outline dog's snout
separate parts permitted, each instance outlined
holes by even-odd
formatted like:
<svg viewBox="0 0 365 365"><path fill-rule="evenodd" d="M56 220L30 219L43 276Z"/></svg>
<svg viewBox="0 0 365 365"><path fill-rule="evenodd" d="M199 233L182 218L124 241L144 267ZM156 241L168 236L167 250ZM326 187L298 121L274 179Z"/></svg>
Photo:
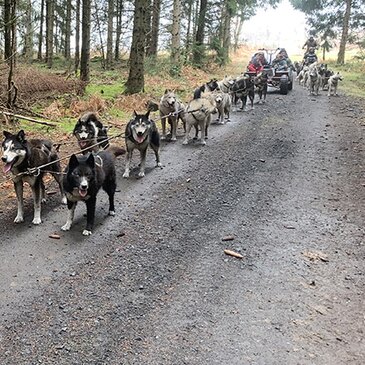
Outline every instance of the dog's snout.
<svg viewBox="0 0 365 365"><path fill-rule="evenodd" d="M137 134L138 136L142 136L143 134L143 132L142 131L138 131Z"/></svg>
<svg viewBox="0 0 365 365"><path fill-rule="evenodd" d="M7 158L5 156L1 156L3 157L1 158L3 162L7 162Z"/></svg>
<svg viewBox="0 0 365 365"><path fill-rule="evenodd" d="M85 182L84 182L80 184L80 188L83 190L86 190L88 188L88 184Z"/></svg>

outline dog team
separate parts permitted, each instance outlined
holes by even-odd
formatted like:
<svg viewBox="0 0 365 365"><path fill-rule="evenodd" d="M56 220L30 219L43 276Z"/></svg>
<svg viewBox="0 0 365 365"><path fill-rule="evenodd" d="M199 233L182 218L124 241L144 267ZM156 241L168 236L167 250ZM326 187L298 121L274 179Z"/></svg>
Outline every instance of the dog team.
<svg viewBox="0 0 365 365"><path fill-rule="evenodd" d="M310 95L319 95L319 89L326 90L327 88L327 94L330 98L331 95L338 96L337 91L338 83L343 79L339 72L335 73L327 68L327 64L319 63L316 61L310 64L295 63L297 64L295 66L297 75L296 79L303 87L308 89Z"/></svg>
<svg viewBox="0 0 365 365"><path fill-rule="evenodd" d="M133 118L127 123L124 134L126 149L110 145L107 130L95 114L90 112L83 115L78 119L73 131L80 148L80 154L71 154L66 169L62 171L59 156L51 141L44 139L27 139L23 130L15 134L5 131L2 146L3 153L2 157L4 174L11 172L17 200L17 214L13 222L20 223L24 221L23 183L27 182L31 186L34 208L33 224L37 225L41 223L41 203L45 201L45 186L43 180L45 173L50 173L59 185L63 204L67 204L68 210L66 222L60 229L67 231L71 228L77 203L82 200L86 205L86 226L82 233L86 236L90 235L94 224L97 194L102 187L109 196L109 215L115 215L114 200L116 181L115 158L126 153L126 160L123 178L130 177L130 165L134 149L140 151L139 177L144 177L147 151L149 147L154 151L157 167L162 167L160 160L160 141L167 138L167 122L170 126L170 141L176 141L178 122L182 121L185 134L183 145L189 144L191 130L194 126L195 133L194 140L197 140L200 131L200 144L205 145L213 114L218 114L217 123L222 124L229 120L232 106L241 103L240 110L245 110L248 98L252 109L256 91L259 97L259 104L266 102L267 88L267 76L263 71L255 75L245 73L236 78L226 76L223 80L212 79L195 90L191 101L186 105L180 101L174 91L166 90L158 104L151 101L147 103L147 112L143 114L134 113ZM337 84L341 77L339 73L328 76L327 68L315 62L297 72L299 82L309 88L310 94L318 95L319 87L325 88L324 79L328 87L328 94L337 95ZM150 111L159 111L162 130L161 137L155 122L150 117Z"/></svg>

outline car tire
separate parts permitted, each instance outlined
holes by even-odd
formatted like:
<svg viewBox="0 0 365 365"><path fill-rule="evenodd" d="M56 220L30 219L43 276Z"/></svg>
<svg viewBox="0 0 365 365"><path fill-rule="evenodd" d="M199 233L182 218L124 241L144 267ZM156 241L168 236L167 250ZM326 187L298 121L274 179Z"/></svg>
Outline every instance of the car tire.
<svg viewBox="0 0 365 365"><path fill-rule="evenodd" d="M280 94L285 95L289 94L288 93L289 87L288 77L287 76L283 76L280 80Z"/></svg>

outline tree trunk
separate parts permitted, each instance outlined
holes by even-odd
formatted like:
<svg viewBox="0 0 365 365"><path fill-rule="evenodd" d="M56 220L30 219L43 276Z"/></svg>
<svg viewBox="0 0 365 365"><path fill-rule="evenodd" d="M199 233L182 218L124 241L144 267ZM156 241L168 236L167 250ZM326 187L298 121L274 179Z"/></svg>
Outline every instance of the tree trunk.
<svg viewBox="0 0 365 365"><path fill-rule="evenodd" d="M43 0L41 0L41 4L40 23L39 33L38 40L38 50L37 59L41 61L42 59L42 54L43 36L43 32L44 14L44 5L45 1Z"/></svg>
<svg viewBox="0 0 365 365"><path fill-rule="evenodd" d="M16 11L17 5L16 0L11 0L9 4L8 3L9 9L9 18L10 22L5 25L9 27L9 32L10 36L9 39L10 43L9 46L9 50L7 50L9 56L6 58L9 66L8 81L7 104L7 109L12 109L14 105L16 96L13 95L14 89L13 75L16 61ZM15 91L17 90L15 87Z"/></svg>
<svg viewBox="0 0 365 365"><path fill-rule="evenodd" d="M115 47L115 51L114 53L115 61L118 61L120 56L120 41L122 30L122 22L123 4L123 0L117 0L116 5L116 28Z"/></svg>
<svg viewBox="0 0 365 365"><path fill-rule="evenodd" d="M129 60L129 74L128 79L125 85L126 88L125 93L128 94L132 94L144 91L144 60L145 50L146 24L146 19L145 12L149 2L148 0L135 0L134 20L132 42Z"/></svg>
<svg viewBox="0 0 365 365"><path fill-rule="evenodd" d="M72 2L71 0L67 0L66 5L66 10L65 29L65 36L64 55L66 59L66 60L70 60L71 56L71 44L70 39L71 41L71 20L72 6Z"/></svg>
<svg viewBox="0 0 365 365"><path fill-rule="evenodd" d="M33 13L32 4L31 0L27 0L26 5L25 3L26 9L25 14L24 14L26 25L25 23L26 32L25 30L24 41L24 46L23 53L25 60L28 64L32 62L33 54L33 45L34 47L33 38L33 22L32 15Z"/></svg>
<svg viewBox="0 0 365 365"><path fill-rule="evenodd" d="M197 29L195 38L195 42L193 50L193 62L196 66L200 66L202 65L205 53L204 50L204 36L205 24L207 8L207 0L200 0L200 6L197 25Z"/></svg>
<svg viewBox="0 0 365 365"><path fill-rule="evenodd" d="M75 18L76 23L75 32L75 64L74 62L75 68L75 74L76 76L78 71L80 60L80 9L81 5L80 4L80 0L76 0Z"/></svg>
<svg viewBox="0 0 365 365"><path fill-rule="evenodd" d="M91 12L91 0L82 0L82 40L81 51L80 74L80 79L85 82L88 82L90 77L89 63L90 61L90 34Z"/></svg>
<svg viewBox="0 0 365 365"><path fill-rule="evenodd" d="M114 10L114 0L108 0L108 19L107 38L107 42L106 63L106 67L109 68L112 66L113 60L113 30Z"/></svg>
<svg viewBox="0 0 365 365"><path fill-rule="evenodd" d="M188 9L187 13L188 17L187 22L186 39L185 48L185 59L187 60L189 56L191 44L191 31L192 27L193 9L193 0L189 0L188 3Z"/></svg>
<svg viewBox="0 0 365 365"><path fill-rule="evenodd" d="M12 55L12 47L11 43L12 37L12 21L11 14L12 0L4 0L4 13L3 17L4 21L4 55L5 61L9 64L10 64Z"/></svg>
<svg viewBox="0 0 365 365"><path fill-rule="evenodd" d="M99 10L98 5L98 0L95 0L95 12L94 14L96 22L96 27L98 31L100 46L100 48L102 56L102 66L105 70L105 60L106 60L104 48L103 33L100 20L99 13L101 13L103 12Z"/></svg>
<svg viewBox="0 0 365 365"><path fill-rule="evenodd" d="M340 44L337 61L338 64L344 64L345 62L345 50L348 36L349 28L349 23L350 19L351 11L352 0L346 0L346 8L343 23L342 34Z"/></svg>
<svg viewBox="0 0 365 365"><path fill-rule="evenodd" d="M151 33L149 45L146 52L149 57L157 57L158 42L159 34L160 13L161 11L161 0L153 0L152 7Z"/></svg>
<svg viewBox="0 0 365 365"><path fill-rule="evenodd" d="M48 68L52 68L53 62L53 39L54 31L53 33L54 19L54 0L46 0L46 61Z"/></svg>
<svg viewBox="0 0 365 365"><path fill-rule="evenodd" d="M231 31L230 26L233 15L233 11L230 0L226 0L225 3L224 14L225 14L223 23L222 44L222 56L220 62L221 65L226 65L229 60L229 52L231 44Z"/></svg>
<svg viewBox="0 0 365 365"><path fill-rule="evenodd" d="M180 0L173 0L173 18L172 23L171 54L171 60L172 66L171 70L172 74L179 74L181 66L180 61L180 30L181 8L181 4Z"/></svg>

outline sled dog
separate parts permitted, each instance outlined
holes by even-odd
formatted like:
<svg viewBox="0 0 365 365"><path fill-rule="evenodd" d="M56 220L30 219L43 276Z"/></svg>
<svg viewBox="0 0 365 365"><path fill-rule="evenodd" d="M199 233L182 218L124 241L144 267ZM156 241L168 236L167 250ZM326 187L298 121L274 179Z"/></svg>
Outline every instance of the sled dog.
<svg viewBox="0 0 365 365"><path fill-rule="evenodd" d="M62 197L63 203L67 203L63 193L60 161L58 161L58 156L52 145L52 141L40 139L31 139L27 140L24 131L22 130L15 134L5 131L3 133L5 138L2 143L2 148L3 152L2 159L4 166L3 170L5 174L11 172L17 199L17 214L14 220L15 223L20 223L24 221L23 183L26 182L31 186L34 205L34 217L32 223L36 225L41 224L41 202L45 202L45 186L43 181L43 177L46 171L51 173L59 185ZM28 169L32 169L46 164L50 164L37 170L33 173L29 173Z"/></svg>
<svg viewBox="0 0 365 365"><path fill-rule="evenodd" d="M96 152L100 150L103 150L109 147L107 132L107 128L105 128L101 122L94 113L90 112L81 116L78 120L75 126L73 131L73 135L77 138L80 149L82 149L84 154L92 151Z"/></svg>
<svg viewBox="0 0 365 365"><path fill-rule="evenodd" d="M198 99L202 97L204 93L208 93L217 89L218 87L218 81L215 79L211 79L209 82L205 83L198 88L195 89L193 98L196 99Z"/></svg>
<svg viewBox="0 0 365 365"><path fill-rule="evenodd" d="M196 138L200 128L201 136L200 140L202 145L206 144L205 138L206 140L208 137L208 129L211 122L211 114L217 112L215 100L212 94L203 98L195 99L189 102L183 116L185 120L186 124L186 132L185 137L183 143L185 145L189 143L189 135L192 127L194 126L196 131Z"/></svg>
<svg viewBox="0 0 365 365"><path fill-rule="evenodd" d="M125 170L123 176L124 178L128 178L130 174L130 165L134 149L138 149L140 152L141 161L140 162L140 171L138 175L140 177L145 177L145 167L147 150L150 145L155 154L156 162L156 167L162 167L159 151L160 147L160 136L155 123L149 117L149 111L145 114L138 114L134 111L134 118L129 121L125 130L125 140L127 151Z"/></svg>
<svg viewBox="0 0 365 365"><path fill-rule="evenodd" d="M338 96L337 91L338 83L341 79L342 81L342 77L338 71L337 73L331 76L328 80L328 96L331 96L332 92L334 94L332 95Z"/></svg>
<svg viewBox="0 0 365 365"><path fill-rule="evenodd" d="M166 121L171 125L171 141L176 141L176 137L178 121L180 118L183 122L182 114L185 108L184 104L178 99L174 91L167 89L161 99L159 107L162 127L162 134L161 139L166 139ZM185 124L184 127L185 130Z"/></svg>
<svg viewBox="0 0 365 365"><path fill-rule="evenodd" d="M85 236L91 235L94 224L95 217L96 201L98 191L102 188L108 194L109 200L109 215L115 216L114 200L114 196L116 188L116 175L114 163L115 158L125 152L123 149L114 148L112 153L108 151L101 151L97 153L91 152L87 154L78 156L72 155L69 161L63 181L63 185L67 200L68 214L66 223L60 228L64 231L69 231L72 225L76 206L79 201L85 201L87 212L87 220L86 227L82 233Z"/></svg>

